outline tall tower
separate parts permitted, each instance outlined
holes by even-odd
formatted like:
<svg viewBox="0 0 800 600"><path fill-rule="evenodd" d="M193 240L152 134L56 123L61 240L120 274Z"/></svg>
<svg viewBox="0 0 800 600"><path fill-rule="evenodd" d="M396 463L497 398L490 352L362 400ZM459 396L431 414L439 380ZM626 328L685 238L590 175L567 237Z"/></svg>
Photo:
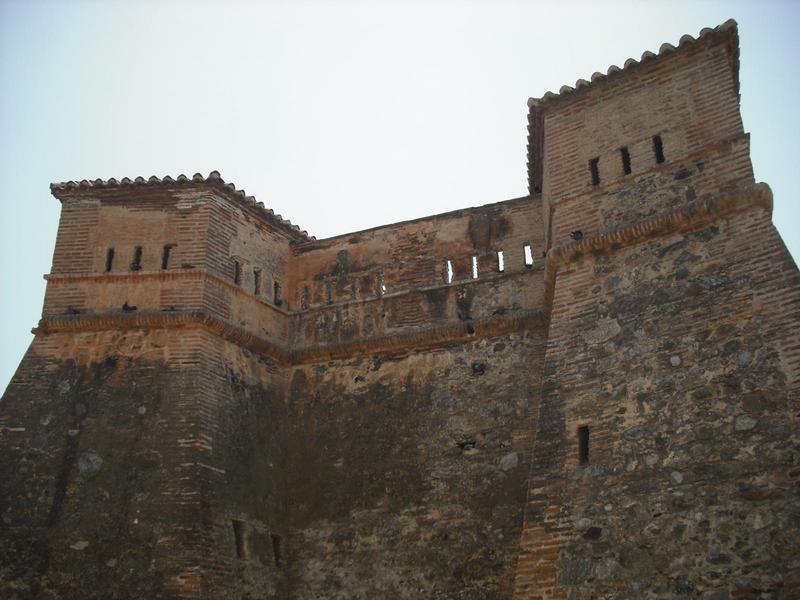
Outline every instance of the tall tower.
<svg viewBox="0 0 800 600"><path fill-rule="evenodd" d="M800 397L800 282L797 269L771 222L772 196L768 186L754 183L748 143L739 112L738 37L734 21L650 53L561 90L530 101L529 179L533 191L541 189L549 242L546 281L549 289L550 321L539 414L514 598L590 598L593 594L666 596L720 592L722 598L750 592L777 594L786 584L796 534L792 514L796 510L797 402Z"/></svg>
<svg viewBox="0 0 800 600"><path fill-rule="evenodd" d="M20 597L49 597L50 592L83 597L186 597L229 586L235 555L213 549L241 546L239 522L247 521L252 559L264 559L258 576L268 589L282 590L284 582L274 563L272 540L280 540L285 504L277 473L283 449L277 429L283 401L284 376L275 364L288 338L287 307L273 293L286 277L290 242L309 237L229 185L215 171L208 176L53 184L52 192L62 203L62 212L42 316L33 341L3 398L0 442L3 451L0 504L4 527L1 561L29 571L12 577ZM256 448L275 455L254 474L248 462Z"/></svg>

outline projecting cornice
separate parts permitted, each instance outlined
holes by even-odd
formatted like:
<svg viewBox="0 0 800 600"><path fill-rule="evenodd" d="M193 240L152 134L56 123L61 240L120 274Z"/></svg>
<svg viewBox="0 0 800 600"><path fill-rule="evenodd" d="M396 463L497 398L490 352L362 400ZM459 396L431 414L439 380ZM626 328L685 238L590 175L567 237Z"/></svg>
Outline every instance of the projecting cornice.
<svg viewBox="0 0 800 600"><path fill-rule="evenodd" d="M656 237L680 231L690 231L730 215L756 208L762 208L771 215L773 204L772 191L766 183L757 183L753 185L705 199L697 200L681 207L615 230L610 232L555 246L548 251L545 266L545 278L548 283L554 282L557 272L562 266L590 255L598 255L640 243Z"/></svg>
<svg viewBox="0 0 800 600"><path fill-rule="evenodd" d="M543 326L546 321L544 313L538 310L527 310L504 315L441 326L395 333L390 335L341 343L322 344L311 347L290 350L224 320L201 311L140 311L130 314L80 315L64 315L43 317L32 333L42 335L67 332L90 332L111 330L164 329L203 327L226 340L284 365L292 365L380 354L402 354L414 351L429 350L483 338L488 338Z"/></svg>

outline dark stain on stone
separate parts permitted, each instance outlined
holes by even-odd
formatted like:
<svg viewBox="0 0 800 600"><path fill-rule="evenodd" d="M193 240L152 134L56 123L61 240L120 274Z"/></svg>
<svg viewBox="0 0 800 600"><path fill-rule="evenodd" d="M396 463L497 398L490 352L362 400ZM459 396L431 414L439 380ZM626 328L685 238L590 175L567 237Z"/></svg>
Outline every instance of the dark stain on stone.
<svg viewBox="0 0 800 600"><path fill-rule="evenodd" d="M502 240L509 232L511 226L506 218L493 212L480 213L473 214L470 218L468 229L468 234L474 248L480 250L489 250L493 249L497 242Z"/></svg>
<svg viewBox="0 0 800 600"><path fill-rule="evenodd" d="M602 529L598 527L589 527L583 535L584 539L592 541L599 540L602 534Z"/></svg>

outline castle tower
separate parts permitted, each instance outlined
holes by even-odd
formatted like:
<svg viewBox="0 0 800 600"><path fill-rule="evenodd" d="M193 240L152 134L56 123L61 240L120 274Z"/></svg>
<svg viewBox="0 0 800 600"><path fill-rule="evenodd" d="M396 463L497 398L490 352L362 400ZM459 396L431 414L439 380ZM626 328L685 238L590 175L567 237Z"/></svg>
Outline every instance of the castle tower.
<svg viewBox="0 0 800 600"><path fill-rule="evenodd" d="M765 184L754 184L747 137L739 114L738 39L735 21L720 26L643 56L561 91L530 102L530 179L532 187L541 187L550 249L546 274L551 311L541 399L514 599L596 597L590 594L661 597L720 592L719 597L797 590L797 580L784 580L797 546L792 514L796 509L797 410L800 360L800 282L797 269L771 222L772 194Z"/></svg>
<svg viewBox="0 0 800 600"><path fill-rule="evenodd" d="M279 540L284 504L276 473L281 460L280 435L267 435L279 425L272 420L262 432L264 411L280 412L285 380L273 357L280 356L288 335L286 307L274 298L275 283L286 280L290 242L309 237L229 186L215 172L208 176L54 184L52 192L62 203L62 215L42 315L35 338L3 398L2 512L5 525L3 564L26 565L19 597L45 597L54 591L84 597L92 590L104 597L190 596L223 585L217 580L231 577L235 555L213 551L217 544L236 545L237 526L245 512L254 549L269 556L259 577L278 590L285 586L273 560L272 540ZM275 454L273 466L260 470L257 484L247 469L250 453L267 443ZM259 401L267 393L277 399L275 407ZM271 500L254 504L250 496Z"/></svg>

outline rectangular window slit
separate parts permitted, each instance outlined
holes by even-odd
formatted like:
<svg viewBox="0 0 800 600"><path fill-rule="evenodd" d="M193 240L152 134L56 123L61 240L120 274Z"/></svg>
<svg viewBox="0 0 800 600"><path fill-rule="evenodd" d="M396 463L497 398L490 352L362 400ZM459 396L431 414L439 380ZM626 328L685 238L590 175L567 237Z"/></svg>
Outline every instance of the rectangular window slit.
<svg viewBox="0 0 800 600"><path fill-rule="evenodd" d="M473 279L477 279L479 274L478 271L478 257L473 255L472 260L472 277Z"/></svg>
<svg viewBox="0 0 800 600"><path fill-rule="evenodd" d="M499 251L497 252L498 264L498 272L504 272L504 255L503 251Z"/></svg>
<svg viewBox="0 0 800 600"><path fill-rule="evenodd" d="M626 175L631 173L631 161L629 151L627 147L622 147L620 150L621 157L623 166L623 170Z"/></svg>
<svg viewBox="0 0 800 600"><path fill-rule="evenodd" d="M241 282L241 264L238 260L234 260L234 273L233 280L236 285L239 285Z"/></svg>
<svg viewBox="0 0 800 600"><path fill-rule="evenodd" d="M244 521L234 519L232 521L232 525L234 536L236 555L237 558L242 559L246 559L246 553L244 535Z"/></svg>
<svg viewBox="0 0 800 600"><path fill-rule="evenodd" d="M283 302L281 295L281 285L279 281L274 281L273 286L273 294L274 304L277 306L281 306Z"/></svg>
<svg viewBox="0 0 800 600"><path fill-rule="evenodd" d="M589 460L589 430L588 426L582 426L578 428L578 446L579 460L580 464L586 464Z"/></svg>
<svg viewBox="0 0 800 600"><path fill-rule="evenodd" d="M524 263L527 268L533 266L533 257L532 248L530 244L526 244L524 247Z"/></svg>
<svg viewBox="0 0 800 600"><path fill-rule="evenodd" d="M282 541L281 536L272 533L271 537L274 559L276 567L282 567L282 552L281 543Z"/></svg>
<svg viewBox="0 0 800 600"><path fill-rule="evenodd" d="M326 300L327 304L332 304L333 302L333 290L332 285L330 282L326 282L325 285Z"/></svg>
<svg viewBox="0 0 800 600"><path fill-rule="evenodd" d="M136 271L141 270L142 250L142 246L135 246L133 260L130 266L130 271Z"/></svg>
<svg viewBox="0 0 800 600"><path fill-rule="evenodd" d="M656 162L658 164L665 163L665 158L663 148L663 143L660 135L653 136L653 145Z"/></svg>
<svg viewBox="0 0 800 600"><path fill-rule="evenodd" d="M253 268L254 282L254 294L258 296L261 294L262 280L262 272L260 268Z"/></svg>
<svg viewBox="0 0 800 600"><path fill-rule="evenodd" d="M589 161L589 168L591 176L592 185L595 186L599 185L600 181L599 170L599 158L594 158Z"/></svg>
<svg viewBox="0 0 800 600"><path fill-rule="evenodd" d="M166 270L168 269L171 250L173 246L171 245L164 245L162 253L161 270Z"/></svg>
<svg viewBox="0 0 800 600"><path fill-rule="evenodd" d="M105 272L111 272L112 270L115 251L113 247L107 249L105 268Z"/></svg>

